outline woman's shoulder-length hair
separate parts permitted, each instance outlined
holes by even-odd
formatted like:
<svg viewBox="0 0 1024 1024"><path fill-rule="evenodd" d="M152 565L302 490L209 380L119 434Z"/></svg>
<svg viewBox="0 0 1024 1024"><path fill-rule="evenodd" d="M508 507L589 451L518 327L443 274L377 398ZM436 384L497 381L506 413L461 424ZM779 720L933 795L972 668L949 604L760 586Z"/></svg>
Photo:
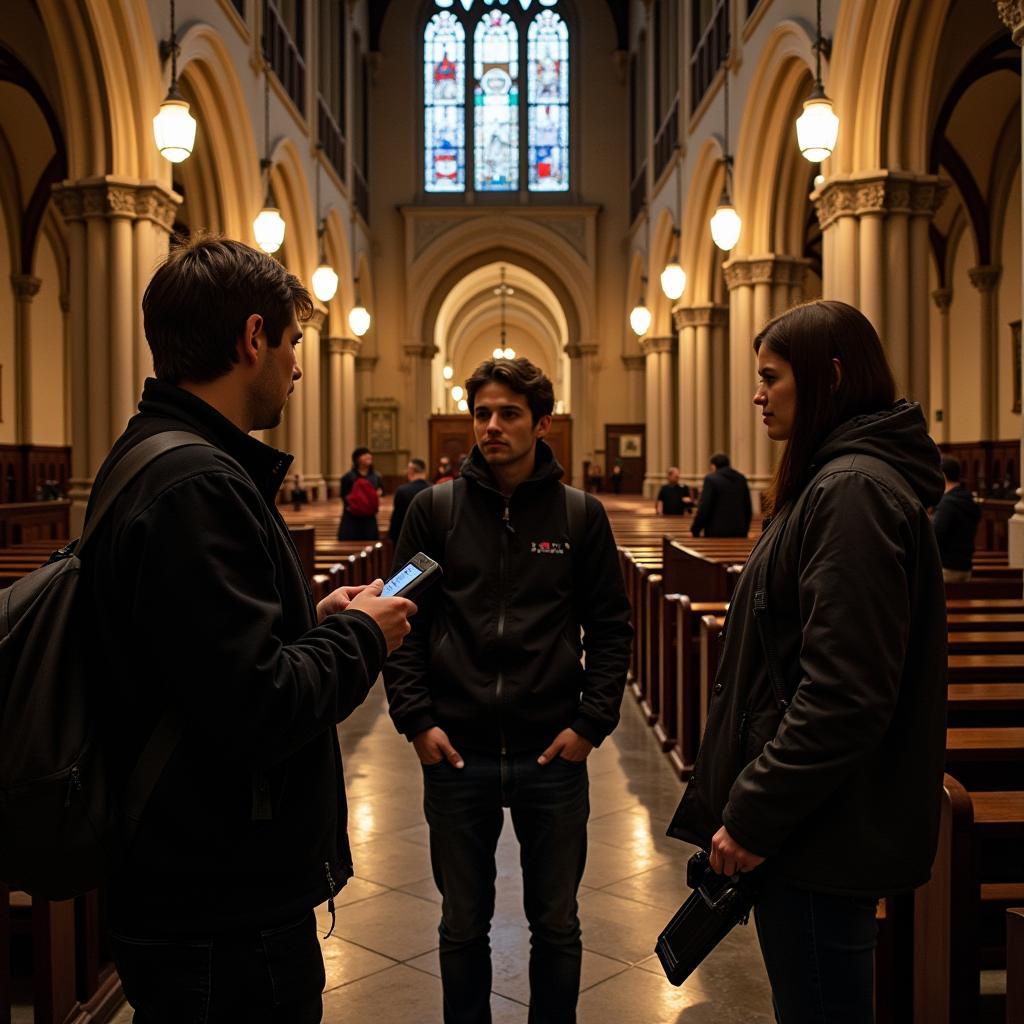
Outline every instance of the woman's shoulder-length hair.
<svg viewBox="0 0 1024 1024"><path fill-rule="evenodd" d="M790 363L796 387L796 410L792 429L769 492L770 511L777 512L798 495L813 456L830 432L842 423L858 415L880 411L893 405L896 399L896 383L877 332L865 315L854 307L838 300L814 300L794 307L773 318L753 340L755 354L763 348Z"/></svg>

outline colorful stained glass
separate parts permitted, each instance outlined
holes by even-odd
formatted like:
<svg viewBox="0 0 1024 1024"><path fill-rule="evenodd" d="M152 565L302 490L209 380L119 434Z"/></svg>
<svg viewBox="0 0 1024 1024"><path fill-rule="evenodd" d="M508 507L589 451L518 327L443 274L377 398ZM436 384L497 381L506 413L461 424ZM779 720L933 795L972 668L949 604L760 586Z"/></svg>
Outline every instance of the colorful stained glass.
<svg viewBox="0 0 1024 1024"><path fill-rule="evenodd" d="M485 14L478 23L474 35L474 55L475 189L482 191L513 191L519 188L519 93L518 30L508 14L493 11Z"/></svg>
<svg viewBox="0 0 1024 1024"><path fill-rule="evenodd" d="M569 187L569 35L567 26L558 14L551 11L542 11L531 22L527 35L528 75L528 181L530 191L566 191Z"/></svg>
<svg viewBox="0 0 1024 1024"><path fill-rule="evenodd" d="M425 164L424 173L424 187L427 192L460 192L465 190L465 29L457 17L446 11L433 16L428 23L424 35Z"/></svg>

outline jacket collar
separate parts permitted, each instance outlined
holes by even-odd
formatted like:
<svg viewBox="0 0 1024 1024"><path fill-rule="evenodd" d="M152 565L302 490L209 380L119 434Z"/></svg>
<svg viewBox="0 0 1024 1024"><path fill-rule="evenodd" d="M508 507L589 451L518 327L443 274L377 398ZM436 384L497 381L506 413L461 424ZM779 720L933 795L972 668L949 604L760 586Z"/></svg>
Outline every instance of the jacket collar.
<svg viewBox="0 0 1024 1024"><path fill-rule="evenodd" d="M560 479L564 474L563 469L556 459L552 450L542 439L536 441L534 472L518 486L528 486L541 482ZM492 490L500 493L500 489L488 463L477 445L474 445L469 458L461 472L462 476Z"/></svg>
<svg viewBox="0 0 1024 1024"><path fill-rule="evenodd" d="M147 378L135 420L143 427L145 420L160 419L177 421L219 447L238 462L247 472L265 499L272 505L293 461L293 456L269 446L243 431L210 405L190 392L154 378Z"/></svg>

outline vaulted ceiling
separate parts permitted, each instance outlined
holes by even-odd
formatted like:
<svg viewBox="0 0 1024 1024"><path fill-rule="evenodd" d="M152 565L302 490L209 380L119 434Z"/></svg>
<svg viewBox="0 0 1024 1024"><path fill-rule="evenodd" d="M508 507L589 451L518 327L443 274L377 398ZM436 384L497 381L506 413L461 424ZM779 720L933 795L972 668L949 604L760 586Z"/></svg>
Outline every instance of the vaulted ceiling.
<svg viewBox="0 0 1024 1024"><path fill-rule="evenodd" d="M608 7L615 24L618 41L618 47L623 50L628 49L628 0L604 0ZM378 50L380 34L391 0L375 0L370 5L370 50ZM584 0L585 3L593 0Z"/></svg>

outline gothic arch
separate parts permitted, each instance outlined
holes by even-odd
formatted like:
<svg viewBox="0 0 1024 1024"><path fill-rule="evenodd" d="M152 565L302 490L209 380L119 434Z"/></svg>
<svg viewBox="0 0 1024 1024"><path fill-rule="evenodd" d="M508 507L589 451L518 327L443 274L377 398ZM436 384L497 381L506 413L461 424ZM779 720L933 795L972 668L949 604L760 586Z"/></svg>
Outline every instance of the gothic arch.
<svg viewBox="0 0 1024 1024"><path fill-rule="evenodd" d="M697 155L685 206L682 235L683 266L688 275L687 289L689 298L685 305L692 306L722 303L724 295L720 269L722 261L710 235L709 222L717 206L724 182L724 171L721 163L722 151L719 138L716 136L705 141Z"/></svg>
<svg viewBox="0 0 1024 1024"><path fill-rule="evenodd" d="M652 313L651 336L663 337L673 335L672 310L675 303L666 296L661 287L660 278L661 273L668 261L676 253L677 245L674 235L675 224L671 210L664 209L661 213L654 231L648 264L648 282L647 301Z"/></svg>
<svg viewBox="0 0 1024 1024"><path fill-rule="evenodd" d="M316 226L312 219L313 202L308 189L305 172L295 142L289 138L283 138L272 150L271 188L286 224L286 248L288 269L307 284L318 262Z"/></svg>

